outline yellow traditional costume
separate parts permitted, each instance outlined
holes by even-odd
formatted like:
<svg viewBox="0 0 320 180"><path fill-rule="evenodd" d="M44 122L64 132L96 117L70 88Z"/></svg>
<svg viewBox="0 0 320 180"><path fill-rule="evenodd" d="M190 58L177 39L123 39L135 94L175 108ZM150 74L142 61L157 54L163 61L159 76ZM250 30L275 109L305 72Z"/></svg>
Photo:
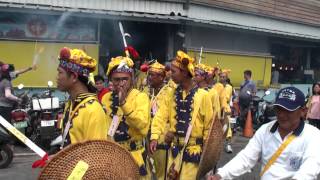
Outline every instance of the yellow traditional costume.
<svg viewBox="0 0 320 180"><path fill-rule="evenodd" d="M216 82L212 88L215 89L219 96L220 106L221 110L225 112L230 113L231 111L230 107L227 101L227 97L224 85L222 83L218 82L217 83Z"/></svg>
<svg viewBox="0 0 320 180"><path fill-rule="evenodd" d="M167 129L169 128L169 124L167 122L167 127L164 132L165 133L161 134L158 142L157 148L158 150L152 155L151 156L154 161L155 174L156 178L160 180L165 179L166 171L166 164L167 162L169 145L167 145L164 141L165 134L167 133ZM156 89L149 86L145 87L144 92L148 94L150 99L151 109L150 108L151 115L152 119L158 110L160 105L167 103L163 100L167 97L167 92L171 90L172 86L171 88L169 84L167 84L158 89L157 91ZM148 73L151 72L157 73L161 76L165 76L165 66L157 62L151 64L148 69Z"/></svg>
<svg viewBox="0 0 320 180"><path fill-rule="evenodd" d="M231 100L233 91L233 87L229 84L228 83L224 85L224 89L227 102L229 104ZM228 77L228 76L231 71L232 70L227 69L223 69L221 72L221 73L225 73L227 77Z"/></svg>
<svg viewBox="0 0 320 180"><path fill-rule="evenodd" d="M177 86L177 85L171 78L167 83L168 86L172 88L176 88Z"/></svg>
<svg viewBox="0 0 320 180"><path fill-rule="evenodd" d="M203 89L207 90L212 103L213 113L213 117L216 117L216 115L220 116L220 109L221 111L219 95L216 89L214 88L207 87L203 88ZM195 71L203 76L208 76L208 75L212 70L212 68L204 64L200 63L195 66Z"/></svg>
<svg viewBox="0 0 320 180"><path fill-rule="evenodd" d="M200 73L203 74L208 74L211 69L206 65L201 63L196 65L195 66L195 71Z"/></svg>
<svg viewBox="0 0 320 180"><path fill-rule="evenodd" d="M224 105L227 107L223 108L227 110L225 112L231 113L230 103L232 99L230 98L232 98L233 88L230 84L225 84L224 86L224 90L223 90L224 92L226 104ZM227 117L229 125L228 124L227 134L226 138L229 139L233 138L232 137L232 131L230 123L230 115L227 116ZM227 77L231 71L232 70L227 69L223 69L222 71L221 69L221 73L225 73Z"/></svg>
<svg viewBox="0 0 320 180"><path fill-rule="evenodd" d="M175 137L171 146L171 151L169 154L169 160L168 167L170 167L174 161L175 164L181 164L180 169L180 179L186 180L191 179L196 179L196 176L201 155L203 142L207 138L209 129L212 122L213 116L211 105L211 101L208 97L208 92L202 89L195 87L188 92L184 91L179 84L177 87L167 91L166 98L162 101L156 114L152 121L151 132L151 140L156 140L159 142L160 137L165 131L167 122L169 121L169 131L174 133ZM194 75L193 59L181 51L178 51L177 56L171 64L179 68L185 68L186 67L190 74ZM190 123L192 128L187 144L184 143L189 126ZM177 158L179 153L183 158ZM181 149L186 145L184 151Z"/></svg>
<svg viewBox="0 0 320 180"><path fill-rule="evenodd" d="M104 111L95 94L91 93L81 93L73 100L70 99L66 104L63 116L63 133L65 142L64 142L63 146L70 144L74 144L83 141L91 140L106 139L107 128L106 117ZM94 71L97 63L95 59L92 58L82 51L83 50L75 49L63 48L60 53L60 57L59 58L60 62L59 66L67 71L71 72L76 73L81 76L89 77L89 73Z"/></svg>
<svg viewBox="0 0 320 180"><path fill-rule="evenodd" d="M118 94L115 92L110 92L105 95L101 101L105 107L107 116L108 130L108 137L112 139L131 152L131 153L134 158L140 169L140 174L141 179L150 179L150 173L147 173L146 158L147 153L146 153L144 145L144 141L147 136L150 125L150 102L147 94L143 93L136 89L131 89L127 96L124 104L120 105L119 100ZM133 61L128 57L120 57L112 58L108 68L107 75L110 76L114 72L133 73Z"/></svg>
<svg viewBox="0 0 320 180"><path fill-rule="evenodd" d="M147 73L143 72L139 70L138 70L135 75L135 88L139 90L143 90L144 88L147 84Z"/></svg>

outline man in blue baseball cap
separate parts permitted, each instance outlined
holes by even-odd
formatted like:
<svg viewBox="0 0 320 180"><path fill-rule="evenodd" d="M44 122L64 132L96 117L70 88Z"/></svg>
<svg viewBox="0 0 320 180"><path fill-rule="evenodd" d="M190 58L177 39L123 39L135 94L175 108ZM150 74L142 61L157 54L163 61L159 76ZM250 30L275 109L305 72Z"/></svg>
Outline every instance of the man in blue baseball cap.
<svg viewBox="0 0 320 180"><path fill-rule="evenodd" d="M298 89L294 87L288 87L280 90L276 98L274 105L277 117L277 120L266 124L257 130L254 136L243 150L229 162L224 166L218 170L217 174L208 177L207 179L213 180L224 179L232 179L250 171L255 165L258 160L261 159L262 166L260 176L262 180L277 179L317 179L317 177L320 172L320 147L318 142L320 137L320 131L316 128L304 122L300 118L303 111L305 100L304 94Z"/></svg>

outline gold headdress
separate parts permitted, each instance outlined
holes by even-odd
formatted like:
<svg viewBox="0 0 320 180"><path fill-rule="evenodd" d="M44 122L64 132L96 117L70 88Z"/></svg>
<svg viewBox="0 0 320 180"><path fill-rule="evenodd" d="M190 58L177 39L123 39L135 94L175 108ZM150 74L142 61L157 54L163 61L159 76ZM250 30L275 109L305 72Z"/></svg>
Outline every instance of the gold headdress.
<svg viewBox="0 0 320 180"><path fill-rule="evenodd" d="M156 61L157 62L155 62L149 66L148 71L150 72L154 72L162 74L163 73L164 75L165 71L165 66Z"/></svg>
<svg viewBox="0 0 320 180"><path fill-rule="evenodd" d="M201 74L201 75L205 75L210 73L211 69L212 68L204 64L197 64L195 67L195 72L197 72Z"/></svg>
<svg viewBox="0 0 320 180"><path fill-rule="evenodd" d="M95 70L97 63L97 61L91 57L86 54L83 50L77 49L70 49L66 47L65 47L60 50L60 54L59 58L60 62L59 66L67 70L78 74L87 77L89 77L89 73L93 72Z"/></svg>
<svg viewBox="0 0 320 180"><path fill-rule="evenodd" d="M194 75L194 67L193 62L194 64L194 59L192 58L182 51L178 51L177 54L176 58L172 61L172 65L173 65L181 69L187 70L193 77Z"/></svg>
<svg viewBox="0 0 320 180"><path fill-rule="evenodd" d="M223 69L219 72L222 73L226 73L224 74L228 75L232 72L231 71L230 69Z"/></svg>
<svg viewBox="0 0 320 180"><path fill-rule="evenodd" d="M116 72L132 73L133 71L134 62L128 57L119 56L115 58L112 58L108 66L107 75L108 76L110 75L111 71Z"/></svg>

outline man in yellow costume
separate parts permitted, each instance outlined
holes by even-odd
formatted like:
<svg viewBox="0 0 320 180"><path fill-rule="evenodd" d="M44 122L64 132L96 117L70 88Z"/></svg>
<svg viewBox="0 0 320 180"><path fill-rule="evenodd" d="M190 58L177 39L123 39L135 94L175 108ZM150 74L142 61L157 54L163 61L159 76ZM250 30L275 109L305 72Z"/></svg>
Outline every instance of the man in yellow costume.
<svg viewBox="0 0 320 180"><path fill-rule="evenodd" d="M217 114L219 117L220 113L220 102L218 93L215 88L210 88L208 82L207 84L207 80L210 76L211 67L208 66L200 63L195 66L195 75L193 79L198 87L201 88L202 88L208 92L211 99L213 111L213 116L214 118Z"/></svg>
<svg viewBox="0 0 320 180"><path fill-rule="evenodd" d="M172 79L171 76L171 62L166 62L165 69L166 79L165 77L165 82L168 86L172 88L176 88L177 85L176 84Z"/></svg>
<svg viewBox="0 0 320 180"><path fill-rule="evenodd" d="M223 113L229 113L231 112L230 107L227 102L227 96L225 91L224 90L224 85L222 83L218 82L214 83L216 84L213 84L212 88L216 90L219 96L220 106L222 114ZM219 74L221 70L219 68L217 71L217 68L213 68L214 73L213 78Z"/></svg>
<svg viewBox="0 0 320 180"><path fill-rule="evenodd" d="M151 131L151 136L150 151L155 153L161 134L165 132L166 123L169 121L170 126L168 131L165 136L165 142L171 145L169 156L169 161L168 166L170 171L167 175L171 178L179 178L185 180L191 179L192 180L196 179L196 175L198 170L202 149L202 145L208 135L208 132L213 118L213 114L211 106L211 101L208 97L208 92L200 88L193 86L192 79L194 75L194 60L182 51L178 51L176 58L175 57L171 64L172 79L178 86L167 93L165 100L166 104L161 104L152 122Z"/></svg>
<svg viewBox="0 0 320 180"><path fill-rule="evenodd" d="M134 83L134 88L139 89L137 90L143 91L144 89L147 85L147 75L146 71L144 71L142 70L140 65L142 64L142 67L143 65L140 59L136 59L138 60L135 60L135 65L134 63L135 68L134 66L135 71L134 76L135 74Z"/></svg>
<svg viewBox="0 0 320 180"><path fill-rule="evenodd" d="M146 85L147 75L146 73L141 71L142 70L138 70L136 71L137 75L136 73L135 83L135 87L139 90L143 90Z"/></svg>
<svg viewBox="0 0 320 180"><path fill-rule="evenodd" d="M147 136L150 125L150 103L147 94L143 93L138 90L133 88L133 80L134 76L133 69L134 62L128 57L124 57L120 56L112 59L108 67L107 74L113 85L113 91L106 94L102 99L102 103L106 109L108 128L108 138L113 140L129 151L134 158L140 169L140 179L150 179L150 173L147 173L146 159L147 153L144 147L144 141Z"/></svg>
<svg viewBox="0 0 320 180"><path fill-rule="evenodd" d="M106 132L107 125L105 113L95 94L95 89L92 82L89 81L89 73L93 72L97 64L96 60L89 56L81 50L75 49L65 48L61 49L59 58L60 62L58 69L57 82L57 87L60 91L69 92L70 98L66 104L63 116L63 140L62 147L66 146L66 145L88 140L106 139L107 130Z"/></svg>
<svg viewBox="0 0 320 180"><path fill-rule="evenodd" d="M219 71L219 68L217 67L212 67L208 66L208 68L210 68L209 72L208 73L208 78L207 76L206 81L207 83L209 88L211 88L215 85L216 81L216 77Z"/></svg>
<svg viewBox="0 0 320 180"><path fill-rule="evenodd" d="M165 103L164 99L165 99L167 92L171 90L171 88L168 84L167 86L164 81L166 76L165 71L165 66L164 66L156 61L150 65L149 64L148 73L148 86L146 86L143 92L147 93L149 96L151 107L151 118L153 118L157 111L160 105ZM159 142L157 147L158 151L155 152L152 156L156 173L155 174L156 178L160 180L165 178L168 153L169 146L164 142L164 136L167 131L165 129L165 133L163 133L160 137Z"/></svg>
<svg viewBox="0 0 320 180"><path fill-rule="evenodd" d="M233 91L233 87L229 84L227 82L228 75L231 71L227 69L223 69L219 74L219 83L221 83L224 87L224 92L226 96L227 103L226 103L228 107L227 108L227 112L231 112L230 103L232 100L231 101ZM227 143L225 149L226 152L228 153L232 153L231 141L232 135L232 131L230 123L230 115L227 115L228 122L228 126L226 138Z"/></svg>
<svg viewBox="0 0 320 180"><path fill-rule="evenodd" d="M176 85L173 81L171 77L171 62L166 62L165 67L165 75L166 75L165 79L165 83L171 87L176 87Z"/></svg>

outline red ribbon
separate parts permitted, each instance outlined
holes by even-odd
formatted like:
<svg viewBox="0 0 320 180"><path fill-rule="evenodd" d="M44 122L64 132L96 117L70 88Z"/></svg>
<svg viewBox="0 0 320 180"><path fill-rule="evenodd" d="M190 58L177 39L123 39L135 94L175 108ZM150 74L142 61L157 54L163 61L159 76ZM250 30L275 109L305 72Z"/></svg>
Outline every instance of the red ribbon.
<svg viewBox="0 0 320 180"><path fill-rule="evenodd" d="M133 59L135 59L139 58L139 53L131 46L129 46L125 48L125 51L129 51L129 52Z"/></svg>
<svg viewBox="0 0 320 180"><path fill-rule="evenodd" d="M32 168L43 168L46 164L47 159L48 161L48 154L46 153L42 158L36 161L32 164Z"/></svg>

